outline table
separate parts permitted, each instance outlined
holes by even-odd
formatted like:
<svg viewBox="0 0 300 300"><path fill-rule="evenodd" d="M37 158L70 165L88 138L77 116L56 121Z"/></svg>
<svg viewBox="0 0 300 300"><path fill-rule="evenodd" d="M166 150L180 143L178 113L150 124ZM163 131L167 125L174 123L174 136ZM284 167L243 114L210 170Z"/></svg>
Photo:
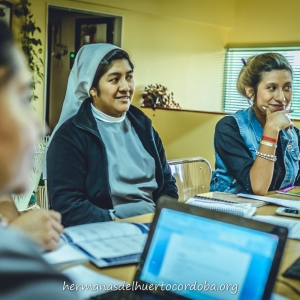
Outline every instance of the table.
<svg viewBox="0 0 300 300"><path fill-rule="evenodd" d="M288 283L293 286L299 290L300 284L299 280L291 279L286 278L281 275L300 255L300 240L294 240L288 239L286 245L285 249L279 270L278 274L277 279ZM85 263L84 265L96 271L123 281L132 282L133 280L136 268L136 265L130 265L117 267L113 267L104 269L100 269L96 267L90 263ZM298 295L291 289L284 284L276 281L274 288L274 292L290 299L299 299L299 295ZM274 205L267 205L257 208L257 214L262 215L270 215L275 216L275 212L278 206ZM121 220L118 221L122 222L151 222L154 214L148 214ZM300 198L298 197L283 195L271 192L267 195L274 197L284 199L284 198L292 200L300 200ZM207 197L214 197L212 193L200 194ZM295 218L285 217L291 219L296 220Z"/></svg>

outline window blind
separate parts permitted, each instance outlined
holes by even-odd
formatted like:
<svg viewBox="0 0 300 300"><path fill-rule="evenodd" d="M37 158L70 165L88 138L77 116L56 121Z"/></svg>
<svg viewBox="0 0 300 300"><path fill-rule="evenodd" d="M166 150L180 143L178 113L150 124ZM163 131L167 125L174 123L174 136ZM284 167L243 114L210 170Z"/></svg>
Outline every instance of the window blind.
<svg viewBox="0 0 300 300"><path fill-rule="evenodd" d="M228 48L225 55L225 70L224 75L223 98L223 110L227 113L233 113L240 109L248 108L251 105L247 99L242 96L237 92L236 85L238 76L243 64L241 60L243 57L246 61L251 56L261 54L267 52L276 52L281 54L287 58L292 67L294 72L293 75L292 102L292 108L294 111L291 116L293 119L300 119L300 46L298 47L282 47L246 48Z"/></svg>

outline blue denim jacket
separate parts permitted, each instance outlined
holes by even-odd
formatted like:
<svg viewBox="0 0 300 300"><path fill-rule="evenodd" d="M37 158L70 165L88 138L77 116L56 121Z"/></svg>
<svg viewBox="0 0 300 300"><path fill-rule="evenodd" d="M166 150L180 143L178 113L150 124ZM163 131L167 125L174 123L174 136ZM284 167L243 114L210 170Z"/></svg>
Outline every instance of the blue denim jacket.
<svg viewBox="0 0 300 300"><path fill-rule="evenodd" d="M282 150L283 156L284 154L285 177L279 188L284 188L294 184L299 170L299 157L298 134L295 129L289 129L289 131L282 130L279 136L281 140ZM232 115L236 120L241 134L247 147L250 151L254 161L256 157L256 152L260 146L260 142L263 133L263 129L256 116L252 107L246 110L241 110ZM231 193L250 193L252 189L248 186L244 187L238 183L236 179L232 177L223 161L215 150L216 162L216 169L213 174L211 182L210 191L217 191Z"/></svg>

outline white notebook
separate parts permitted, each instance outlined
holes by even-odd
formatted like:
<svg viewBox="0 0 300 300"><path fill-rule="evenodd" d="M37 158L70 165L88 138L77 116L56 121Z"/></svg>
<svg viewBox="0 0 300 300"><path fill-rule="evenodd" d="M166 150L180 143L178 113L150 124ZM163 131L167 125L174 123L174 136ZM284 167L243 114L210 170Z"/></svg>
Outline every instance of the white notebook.
<svg viewBox="0 0 300 300"><path fill-rule="evenodd" d="M209 209L237 215L244 217L250 217L254 215L256 211L256 207L252 207L252 203L235 203L227 201L223 201L219 199L202 197L203 196L197 196L197 198L192 198L188 199L185 203L187 204L205 208Z"/></svg>

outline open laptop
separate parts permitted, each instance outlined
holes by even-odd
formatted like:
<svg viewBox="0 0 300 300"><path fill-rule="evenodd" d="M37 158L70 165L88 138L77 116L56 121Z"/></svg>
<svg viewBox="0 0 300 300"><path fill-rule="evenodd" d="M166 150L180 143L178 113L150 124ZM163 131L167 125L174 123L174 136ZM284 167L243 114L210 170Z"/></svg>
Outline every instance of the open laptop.
<svg viewBox="0 0 300 300"><path fill-rule="evenodd" d="M273 225L225 213L209 210L167 200L158 203L157 208L147 241L132 285L130 290L120 290L111 292L91 298L92 299L218 299L235 299L252 300L269 299L273 288L287 237L287 228Z"/></svg>

